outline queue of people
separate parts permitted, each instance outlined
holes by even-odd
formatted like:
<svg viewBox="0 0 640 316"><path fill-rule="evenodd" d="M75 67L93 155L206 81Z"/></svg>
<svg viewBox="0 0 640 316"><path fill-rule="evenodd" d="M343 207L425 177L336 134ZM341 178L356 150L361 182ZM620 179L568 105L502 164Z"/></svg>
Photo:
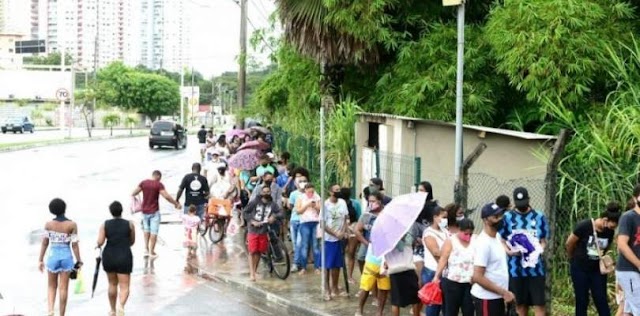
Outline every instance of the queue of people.
<svg viewBox="0 0 640 316"><path fill-rule="evenodd" d="M527 315L531 309L536 316L545 315L545 284L548 274L542 258L551 232L545 214L531 207L528 189L521 187L514 189L511 199L503 194L481 208L482 230L476 235L476 223L467 218L461 206L454 203L441 207L435 198L430 182L421 182L416 189L427 194L424 205L414 224L392 251L381 257L373 254L371 233L378 217L394 199L385 194L383 179L373 178L362 192L362 200L351 198L351 188L331 184L326 198L319 195L307 169L289 162L292 156L283 152L278 159L271 151L272 136L263 132L234 133L227 142L225 134L217 137L203 129L198 134L202 163L195 163L182 180L175 198L164 189L161 171L154 171L150 179L142 181L132 192L132 196L142 195L141 206L145 257L158 258L155 248L160 225L159 196L163 197L178 210L184 208L185 244L193 257L197 246L195 231L206 213L231 215L237 209L241 226L246 227L250 280L256 282L258 263L268 247L267 231L272 230L291 241L294 263L292 271L304 276L310 267L317 274L326 268L325 297L327 301L346 295L339 286L340 269L347 269L347 282L359 285L357 315L363 315L366 302L372 296L378 315L383 315L389 295L392 315L399 315L402 308L410 307L413 315L476 316ZM638 185L624 215L619 204L610 203L599 216L578 222L566 242L576 303L575 316L587 315L590 295L600 316L611 315L607 286L608 276L615 271L618 287L619 315L640 315L640 192ZM49 310L51 316L57 292L60 299L60 314L64 316L70 272L82 266L77 240L77 225L65 217L66 204L55 198L48 207L56 217L46 224L40 259L40 270L47 269L49 277ZM102 249L103 265L109 281L109 302L112 315L123 315L128 296L133 257L130 248L136 240L134 224L122 219L122 204L115 202L108 207L113 218L101 225L96 247ZM417 292L430 283L438 284L442 294L442 304L424 306ZM607 253L615 244L618 250L617 264ZM361 280L356 280L353 273L357 265ZM320 259L322 244L325 255L324 266ZM248 156L239 163L235 156ZM49 255L45 263L45 254L48 249ZM184 193L185 202L179 202Z"/></svg>

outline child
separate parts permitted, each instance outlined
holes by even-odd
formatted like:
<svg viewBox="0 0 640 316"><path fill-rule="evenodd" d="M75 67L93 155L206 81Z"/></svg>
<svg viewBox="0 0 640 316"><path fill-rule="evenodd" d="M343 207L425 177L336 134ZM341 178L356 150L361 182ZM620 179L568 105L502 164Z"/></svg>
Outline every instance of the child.
<svg viewBox="0 0 640 316"><path fill-rule="evenodd" d="M185 240L183 244L184 247L189 249L188 254L189 257L196 255L197 243L197 229L201 221L200 217L195 214L197 209L195 205L190 205L187 214L182 214L182 219L185 230Z"/></svg>

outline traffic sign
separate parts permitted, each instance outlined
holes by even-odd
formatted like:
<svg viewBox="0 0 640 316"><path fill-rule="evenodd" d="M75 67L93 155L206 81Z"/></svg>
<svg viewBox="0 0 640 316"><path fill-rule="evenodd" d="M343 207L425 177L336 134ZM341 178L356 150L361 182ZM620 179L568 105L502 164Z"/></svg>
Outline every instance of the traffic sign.
<svg viewBox="0 0 640 316"><path fill-rule="evenodd" d="M196 97L192 98L189 101L190 105L195 106L193 105L197 105L199 100L197 99L199 98L194 98Z"/></svg>
<svg viewBox="0 0 640 316"><path fill-rule="evenodd" d="M56 91L56 98L60 101L65 101L69 100L70 96L70 94L68 90L64 88L61 88Z"/></svg>

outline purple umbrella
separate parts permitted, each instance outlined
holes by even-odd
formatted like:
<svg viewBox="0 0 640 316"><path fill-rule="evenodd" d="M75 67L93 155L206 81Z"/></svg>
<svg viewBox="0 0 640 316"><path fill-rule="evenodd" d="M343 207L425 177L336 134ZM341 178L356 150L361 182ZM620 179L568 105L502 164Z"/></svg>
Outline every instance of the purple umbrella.
<svg viewBox="0 0 640 316"><path fill-rule="evenodd" d="M230 130L225 133L227 141L233 138L234 136L241 137L242 137L247 134L245 130L239 129L234 129Z"/></svg>
<svg viewBox="0 0 640 316"><path fill-rule="evenodd" d="M376 219L371 231L371 242L374 256L384 256L395 248L396 245L410 229L422 210L428 194L420 192L403 195L396 197L386 206Z"/></svg>
<svg viewBox="0 0 640 316"><path fill-rule="evenodd" d="M251 170L255 169L258 165L260 161L260 157L262 156L262 152L257 149L245 149L238 152L231 157L228 161L228 165L234 169L245 170Z"/></svg>
<svg viewBox="0 0 640 316"><path fill-rule="evenodd" d="M265 150L269 148L270 147L268 143L259 141L257 140L253 140L255 141L250 141L246 142L239 147L238 150L239 151L247 149L252 149Z"/></svg>

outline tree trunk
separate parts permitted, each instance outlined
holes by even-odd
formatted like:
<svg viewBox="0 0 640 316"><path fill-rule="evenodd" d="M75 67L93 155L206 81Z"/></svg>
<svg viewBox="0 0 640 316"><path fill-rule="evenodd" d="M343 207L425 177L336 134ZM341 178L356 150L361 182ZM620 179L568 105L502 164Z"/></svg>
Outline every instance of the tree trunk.
<svg viewBox="0 0 640 316"><path fill-rule="evenodd" d="M113 136L113 124L111 124L110 127L110 136Z"/></svg>
<svg viewBox="0 0 640 316"><path fill-rule="evenodd" d="M132 135L132 133L133 125L130 125L130 135Z"/></svg>

